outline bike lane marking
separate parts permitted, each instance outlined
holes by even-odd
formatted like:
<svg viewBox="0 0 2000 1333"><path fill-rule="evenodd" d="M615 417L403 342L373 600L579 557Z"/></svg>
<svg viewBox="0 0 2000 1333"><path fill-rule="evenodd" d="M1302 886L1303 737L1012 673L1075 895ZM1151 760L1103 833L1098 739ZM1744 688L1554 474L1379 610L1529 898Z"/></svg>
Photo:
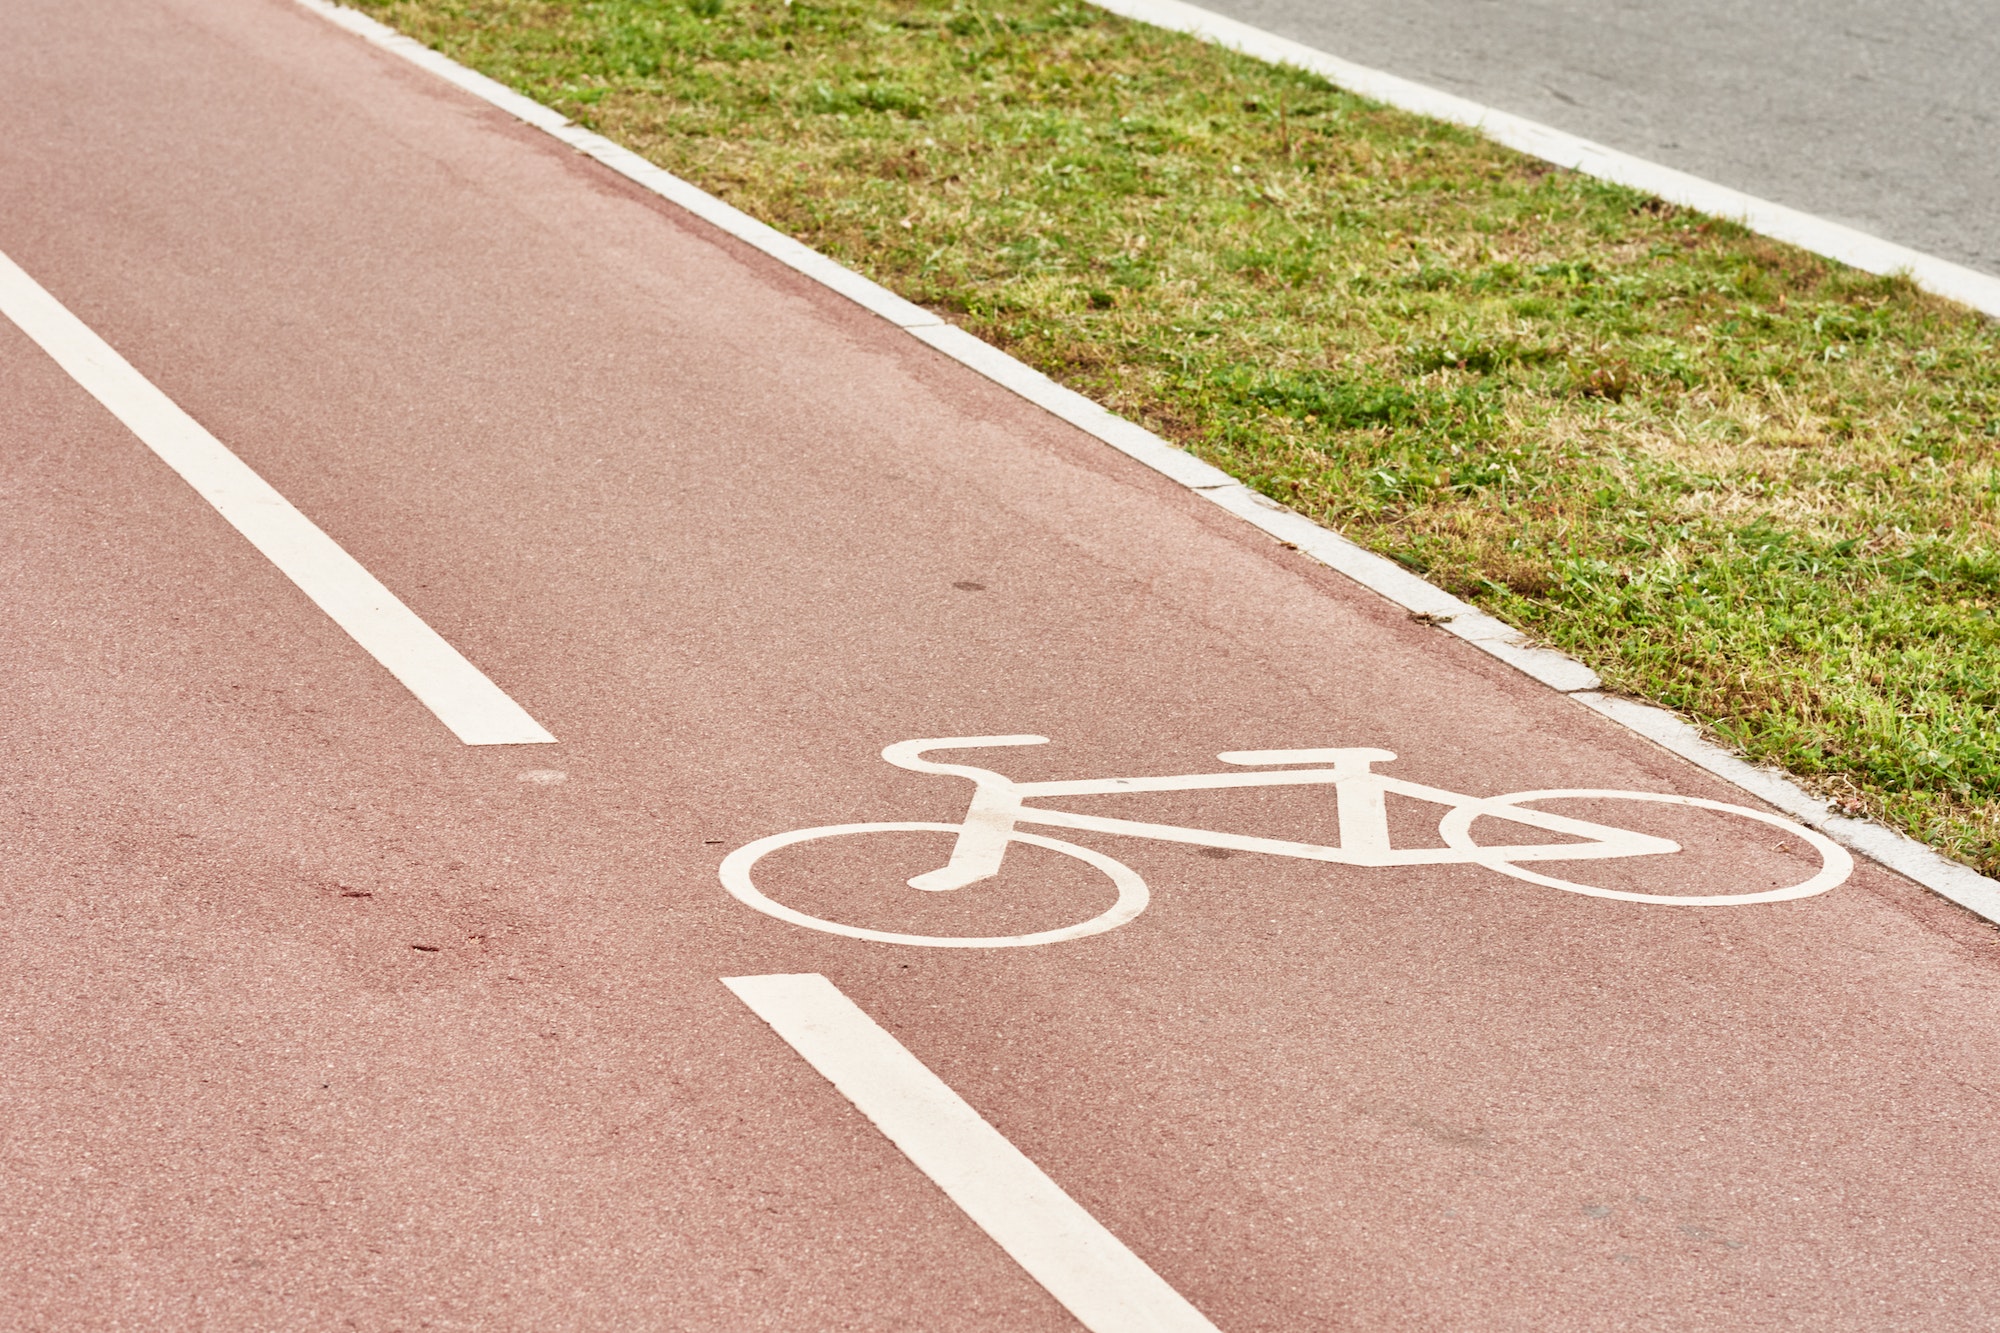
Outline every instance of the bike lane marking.
<svg viewBox="0 0 2000 1333"><path fill-rule="evenodd" d="M855 1106L965 1213L1092 1333L1219 1333L1207 1319L887 1031L822 975L809 973L726 977L722 982Z"/></svg>
<svg viewBox="0 0 2000 1333"><path fill-rule="evenodd" d="M963 823L899 822L822 826L766 836L736 849L720 864L719 877L727 891L746 906L792 924L851 938L922 947L987 949L1040 946L1102 933L1134 920L1148 905L1150 891L1135 870L1098 850L1020 831L1030 824L1363 867L1472 863L1514 878L1590 897L1666 906L1713 907L1788 901L1827 892L1850 878L1854 861L1837 842L1780 816L1716 800L1643 790L1545 789L1478 797L1371 772L1372 764L1396 759L1394 752L1373 747L1220 753L1223 762L1254 764L1330 760L1331 767L1143 777L1015 782L994 771L922 758L927 752L1041 744L1044 736L1008 736L915 739L886 746L881 758L899 768L973 780L975 788ZM880 930L812 916L775 900L755 886L752 871L763 855L788 847L833 836L940 831L956 835L948 864L905 881L912 890L951 891L997 876L1011 841L1071 855L1104 873L1117 888L1117 902L1094 919L1055 929L1004 937L933 936ZM1526 869L1523 861L1574 861L1679 853L1684 847L1669 839L1532 808L1534 802L1627 800L1732 814L1782 830L1818 852L1822 865L1813 875L1793 885L1731 893L1683 894L1638 892L1593 886ZM1306 785L1333 786L1340 831L1338 845L1323 845L1028 806L1025 797L1135 794ZM1394 848L1384 798L1391 793L1447 808L1437 830L1446 847ZM1469 831L1480 817L1568 835L1580 843L1480 844Z"/></svg>
<svg viewBox="0 0 2000 1333"><path fill-rule="evenodd" d="M0 311L130 430L467 745L552 744L556 738L309 519L9 258L0 252Z"/></svg>

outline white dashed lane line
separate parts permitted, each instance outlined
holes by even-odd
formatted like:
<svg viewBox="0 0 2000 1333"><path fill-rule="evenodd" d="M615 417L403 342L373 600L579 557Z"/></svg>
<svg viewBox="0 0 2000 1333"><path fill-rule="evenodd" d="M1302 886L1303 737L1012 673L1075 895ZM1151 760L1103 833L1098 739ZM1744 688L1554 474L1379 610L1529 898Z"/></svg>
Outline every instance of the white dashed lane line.
<svg viewBox="0 0 2000 1333"><path fill-rule="evenodd" d="M1218 1333L1217 1328L884 1029L820 974L725 977L723 983L851 1101L903 1153L1091 1333Z"/></svg>
<svg viewBox="0 0 2000 1333"><path fill-rule="evenodd" d="M5 255L0 252L0 311L206 500L287 577L468 745L554 743L554 737L326 534Z"/></svg>

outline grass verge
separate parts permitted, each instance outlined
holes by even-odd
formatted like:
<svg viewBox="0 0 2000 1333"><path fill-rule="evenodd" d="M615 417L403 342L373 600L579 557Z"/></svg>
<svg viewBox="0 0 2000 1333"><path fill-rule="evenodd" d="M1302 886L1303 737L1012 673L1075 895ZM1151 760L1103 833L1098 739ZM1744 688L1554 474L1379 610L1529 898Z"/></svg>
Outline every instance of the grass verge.
<svg viewBox="0 0 2000 1333"><path fill-rule="evenodd" d="M1593 665L1613 688L1687 712L1730 743L1983 869L2000 871L2000 327L1958 308L1633 192L1553 169L1463 131L1369 104L1322 82L1065 0L358 0L363 9L613 138L1192 450L1240 478Z"/></svg>

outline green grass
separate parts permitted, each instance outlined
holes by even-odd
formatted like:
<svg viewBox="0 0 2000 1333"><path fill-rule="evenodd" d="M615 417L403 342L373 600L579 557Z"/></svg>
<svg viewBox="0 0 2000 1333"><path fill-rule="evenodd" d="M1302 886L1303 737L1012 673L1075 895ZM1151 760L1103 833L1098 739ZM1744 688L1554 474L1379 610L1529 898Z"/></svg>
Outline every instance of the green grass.
<svg viewBox="0 0 2000 1333"><path fill-rule="evenodd" d="M1063 0L684 0L361 0L367 10L633 148L1178 442L1237 476L1592 664L1613 688L1684 711L1730 743L1993 873L2000 860L2000 329L1921 293L1505 151L1466 132L1377 107L1322 83Z"/></svg>

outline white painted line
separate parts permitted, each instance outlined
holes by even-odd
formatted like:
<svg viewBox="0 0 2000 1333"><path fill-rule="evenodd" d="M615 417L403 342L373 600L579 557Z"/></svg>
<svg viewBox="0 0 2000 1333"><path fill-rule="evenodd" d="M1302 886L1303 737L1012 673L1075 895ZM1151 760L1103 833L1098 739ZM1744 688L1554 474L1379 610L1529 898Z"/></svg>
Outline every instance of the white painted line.
<svg viewBox="0 0 2000 1333"><path fill-rule="evenodd" d="M1092 1333L1218 1333L1214 1326L884 1029L820 974L725 977L724 983L849 1100L959 1207Z"/></svg>
<svg viewBox="0 0 2000 1333"><path fill-rule="evenodd" d="M555 738L290 503L7 257L0 253L0 311L189 484L324 611L399 680L467 745L551 743Z"/></svg>
<svg viewBox="0 0 2000 1333"><path fill-rule="evenodd" d="M1522 634L1398 565L1242 485L1144 428L1116 416L999 350L926 312L592 132L358 13L325 0L296 0L316 13L551 133L644 187L689 208L721 230L870 309L939 351L1231 512L1283 542L1553 689L1580 698L1602 683L1590 668L1559 652L1533 644ZM1702 741L1699 747L1667 748L1723 779L1742 786L1745 772L1768 774L1746 789L1763 796L1779 782L1792 794L1779 808L1985 918L2000 924L2000 883L1878 824L1830 816L1822 803L1788 780ZM1903 264L1925 287L2000 317L2000 283L1946 262L1904 251L1816 218L1807 220L1927 264ZM1316 71L1338 83L1334 68L1391 82L1351 84L1361 94L1393 103L1394 83L1488 115L1483 107L1361 68L1253 29L1244 29L1245 42L1251 34L1329 63ZM1587 706L1655 740L1659 738L1625 711L1585 699ZM1245 53L1296 64L1292 57L1244 47ZM1631 703L1631 707L1687 725L1659 709ZM1209 12L1178 5L1188 22ZM1870 266L1829 250L1819 251L1862 268ZM1637 178L1624 183L1662 193ZM1759 202L1712 185L1738 201ZM918 309L923 321L899 312ZM1509 145L1533 153L1524 140ZM1421 111L1417 102L1393 104ZM1234 22L1209 14L1216 25ZM1821 813L1798 814L1798 805Z"/></svg>
<svg viewBox="0 0 2000 1333"><path fill-rule="evenodd" d="M1672 203L1741 223L1751 230L1875 274L1907 273L1921 288L2000 319L2000 278L1904 247L1835 222L1642 159L1540 123L1352 62L1180 0L1090 0L1096 7L1153 26L1192 35L1261 60L1305 70L1357 95L1414 113L1471 127L1505 146L1584 174L1644 191Z"/></svg>

